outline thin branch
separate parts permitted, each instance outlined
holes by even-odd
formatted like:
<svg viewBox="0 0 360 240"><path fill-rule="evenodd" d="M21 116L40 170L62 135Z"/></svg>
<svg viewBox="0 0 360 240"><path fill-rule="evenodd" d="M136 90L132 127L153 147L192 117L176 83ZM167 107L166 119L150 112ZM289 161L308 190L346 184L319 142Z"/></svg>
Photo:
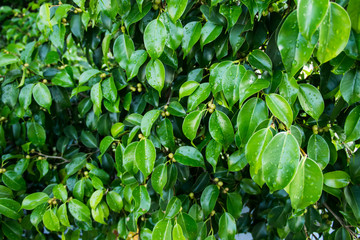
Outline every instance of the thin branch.
<svg viewBox="0 0 360 240"><path fill-rule="evenodd" d="M55 159L59 159L63 161L55 164L55 165L59 165L70 162L69 160L64 158L60 156L54 156L48 155L38 152L36 152L37 154L46 158Z"/></svg>
<svg viewBox="0 0 360 240"><path fill-rule="evenodd" d="M357 237L356 233L349 228L349 226L345 225L344 221L334 212L332 210L325 201L323 204L325 207L335 218L354 238L357 239Z"/></svg>

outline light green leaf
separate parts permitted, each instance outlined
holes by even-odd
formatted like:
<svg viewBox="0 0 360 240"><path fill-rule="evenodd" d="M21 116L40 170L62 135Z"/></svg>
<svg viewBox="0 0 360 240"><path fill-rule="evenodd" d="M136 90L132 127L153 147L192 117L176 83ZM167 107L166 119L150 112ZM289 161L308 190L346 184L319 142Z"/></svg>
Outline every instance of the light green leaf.
<svg viewBox="0 0 360 240"><path fill-rule="evenodd" d="M291 126L293 119L293 113L291 107L284 97L274 93L265 96L266 102L266 104L270 110L272 114L285 124L288 128Z"/></svg>
<svg viewBox="0 0 360 240"><path fill-rule="evenodd" d="M202 118L204 114L204 111L197 110L192 112L186 116L183 122L182 127L183 134L191 141L192 141L196 138L198 129Z"/></svg>
<svg viewBox="0 0 360 240"><path fill-rule="evenodd" d="M125 34L122 34L115 40L113 48L114 54L115 59L123 69L127 69L126 68L130 61L130 59L135 50L134 44L132 40L129 36Z"/></svg>
<svg viewBox="0 0 360 240"><path fill-rule="evenodd" d="M151 204L151 199L148 193L147 188L143 185L139 185L133 190L132 195L135 202L135 211L139 214L144 214L149 211Z"/></svg>
<svg viewBox="0 0 360 240"><path fill-rule="evenodd" d="M226 204L228 212L236 219L238 219L241 215L242 209L243 207L242 198L240 194L236 192L231 192L233 193L227 193L227 199Z"/></svg>
<svg viewBox="0 0 360 240"><path fill-rule="evenodd" d="M242 10L241 5L236 5L238 4L231 5L231 3L229 4L221 4L220 7L219 11L227 20L227 27L226 31L232 28L236 23L242 12Z"/></svg>
<svg viewBox="0 0 360 240"><path fill-rule="evenodd" d="M208 185L203 191L200 200L200 202L204 215L205 218L209 215L214 208L215 206L220 192L218 187L215 185Z"/></svg>
<svg viewBox="0 0 360 240"><path fill-rule="evenodd" d="M160 141L162 145L170 149L170 151L174 151L175 149L175 143L174 139L173 126L171 122L168 118L164 118L159 124L156 129L157 136L158 136Z"/></svg>
<svg viewBox="0 0 360 240"><path fill-rule="evenodd" d="M198 88L189 96L187 104L188 110L188 112L195 110L197 106L208 98L210 94L211 90L209 83L201 83Z"/></svg>
<svg viewBox="0 0 360 240"><path fill-rule="evenodd" d="M314 161L309 158L306 158L301 161L298 167L295 175L292 181L289 186L289 195L291 200L291 204L294 209L303 209L312 204L316 203L319 199L322 193L323 181L323 176L322 172L320 168Z"/></svg>
<svg viewBox="0 0 360 240"><path fill-rule="evenodd" d="M10 54L5 54L1 53L0 56L0 67L1 67L15 63L17 63L21 60L19 58L14 55Z"/></svg>
<svg viewBox="0 0 360 240"><path fill-rule="evenodd" d="M53 231L60 231L60 223L58 218L55 213L54 213L52 209L48 209L44 214L43 217L43 221L44 225L48 230Z"/></svg>
<svg viewBox="0 0 360 240"><path fill-rule="evenodd" d="M151 177L151 183L155 191L160 194L161 198L163 195L163 189L167 182L167 165L163 164L159 164L154 170Z"/></svg>
<svg viewBox="0 0 360 240"><path fill-rule="evenodd" d="M185 235L184 237L183 232L181 226L178 224L176 224L173 229L172 234L173 240L185 240Z"/></svg>
<svg viewBox="0 0 360 240"><path fill-rule="evenodd" d="M89 70L88 70L84 72L80 75L79 81L79 85L82 85L89 81L91 78L100 73L102 73L99 70L95 69L91 69Z"/></svg>
<svg viewBox="0 0 360 240"><path fill-rule="evenodd" d="M159 19L156 19L152 21L146 26L144 33L144 41L145 47L151 58L156 59L161 55L164 50L164 46L167 38L167 33L166 29L164 25Z"/></svg>
<svg viewBox="0 0 360 240"><path fill-rule="evenodd" d="M300 155L300 152L298 143L294 136L289 133L284 132L280 132L272 138L267 146L264 151L262 157L262 168L265 181L269 188L271 192L285 188L289 184L293 177L295 173L297 168Z"/></svg>
<svg viewBox="0 0 360 240"><path fill-rule="evenodd" d="M115 212L120 213L123 207L123 202L122 198L118 193L114 191L111 191L106 194L106 201L110 209Z"/></svg>
<svg viewBox="0 0 360 240"><path fill-rule="evenodd" d="M90 204L90 207L93 209L95 209L101 201L103 197L104 191L102 190L95 190L97 191L93 192L89 200Z"/></svg>
<svg viewBox="0 0 360 240"><path fill-rule="evenodd" d="M350 183L351 179L348 173L344 171L331 171L333 172L328 172L324 174L324 184L329 187L334 188L343 188L347 186Z"/></svg>
<svg viewBox="0 0 360 240"><path fill-rule="evenodd" d="M345 10L338 4L334 2L331 2L329 8L325 17L320 26L319 37L319 45L318 50L316 55L320 63L324 63L336 57L346 46L350 36L351 24L349 16Z"/></svg>
<svg viewBox="0 0 360 240"><path fill-rule="evenodd" d="M56 198L61 200L61 201L65 203L66 202L68 198L68 194L66 188L67 187L62 184L57 184L59 185L54 186L52 190L53 193Z"/></svg>
<svg viewBox="0 0 360 240"><path fill-rule="evenodd" d="M239 64L240 65L234 65L234 64L227 68L227 69L222 79L222 86L223 92L227 101L229 105L230 110L234 104L239 100L239 88L241 79L243 78L246 72L246 70L244 66Z"/></svg>
<svg viewBox="0 0 360 240"><path fill-rule="evenodd" d="M117 99L117 91L118 91L115 84L113 77L112 76L108 78L107 77L104 81L103 79L101 86L102 86L102 91L104 98L108 100L113 103L115 103Z"/></svg>
<svg viewBox="0 0 360 240"><path fill-rule="evenodd" d="M158 91L160 96L161 96L161 92L164 86L165 78L165 69L163 63L158 59L153 59L149 61L146 67L146 77L148 82L152 87Z"/></svg>
<svg viewBox="0 0 360 240"><path fill-rule="evenodd" d="M184 12L186 8L187 4L187 0L167 0L167 4L168 10L169 15L173 22L174 22L180 18Z"/></svg>
<svg viewBox="0 0 360 240"><path fill-rule="evenodd" d="M202 27L201 32L201 37L200 41L201 49L203 49L203 46L214 41L221 33L223 28L221 25L217 25L212 23L213 22L206 22L204 26Z"/></svg>
<svg viewBox="0 0 360 240"><path fill-rule="evenodd" d="M171 199L166 207L165 218L167 219L171 219L173 218L180 212L182 203L180 199L174 196Z"/></svg>
<svg viewBox="0 0 360 240"><path fill-rule="evenodd" d="M149 137L151 132L152 127L154 123L158 118L160 114L160 110L150 110L152 111L148 111L143 117L141 121L141 130L143 134L145 137Z"/></svg>
<svg viewBox="0 0 360 240"><path fill-rule="evenodd" d="M248 57L248 60L251 65L255 68L265 70L271 73L272 75L272 64L271 60L268 55L264 52L258 49L256 49L250 53Z"/></svg>
<svg viewBox="0 0 360 240"><path fill-rule="evenodd" d="M74 81L73 83L72 79L66 70L63 70L59 72L51 79L51 82L55 85L57 85L63 87L74 87Z"/></svg>
<svg viewBox="0 0 360 240"><path fill-rule="evenodd" d="M69 207L69 211L74 218L79 221L90 222L91 220L90 215L90 211L88 207L83 203L80 201L76 199L74 199L70 201L68 207Z"/></svg>
<svg viewBox="0 0 360 240"><path fill-rule="evenodd" d="M184 54L183 53L183 58L185 58L188 54L192 48L200 38L202 25L201 24L200 22L190 22L184 26L184 32L182 42L182 47Z"/></svg>
<svg viewBox="0 0 360 240"><path fill-rule="evenodd" d="M209 121L209 130L210 134L214 140L221 144L225 147L225 150L234 140L234 130L232 124L230 120L226 114L218 110L214 110L216 111L210 116Z"/></svg>
<svg viewBox="0 0 360 240"><path fill-rule="evenodd" d="M27 134L29 141L33 143L36 146L42 146L45 144L46 138L46 133L44 129L41 125L36 122L28 122L27 125Z"/></svg>
<svg viewBox="0 0 360 240"><path fill-rule="evenodd" d="M240 107L246 99L254 94L259 92L263 89L268 87L271 83L269 81L261 78L257 78L257 77L253 71L249 70L248 69L241 79L239 89L239 95Z"/></svg>
<svg viewBox="0 0 360 240"><path fill-rule="evenodd" d="M34 84L26 84L21 90L19 94L19 102L22 107L26 110L30 105L32 101L32 90L34 86Z"/></svg>
<svg viewBox="0 0 360 240"><path fill-rule="evenodd" d="M0 214L12 219L17 220L21 217L20 212L20 205L17 201L7 198L0 198Z"/></svg>
<svg viewBox="0 0 360 240"><path fill-rule="evenodd" d="M60 222L63 226L70 227L70 223L68 217L67 208L66 203L63 203L58 209L56 213L57 216Z"/></svg>
<svg viewBox="0 0 360 240"><path fill-rule="evenodd" d="M262 166L262 156L264 151L271 139L272 139L273 135L270 129L268 128L264 128L254 133L250 138L247 143L245 147L245 155L246 159L251 167L256 175L261 168Z"/></svg>
<svg viewBox="0 0 360 240"><path fill-rule="evenodd" d="M346 72L343 77L340 84L340 90L341 94L346 102L350 105L351 105L359 101L360 101L360 70L358 69L353 69Z"/></svg>
<svg viewBox="0 0 360 240"><path fill-rule="evenodd" d="M98 116L101 112L101 104L103 97L101 86L100 82L95 84L94 84L91 89L90 95L91 97L91 101L92 101L94 105L92 106L96 107L97 110L98 108L99 113L97 114ZM96 111L95 112L96 114Z"/></svg>
<svg viewBox="0 0 360 240"><path fill-rule="evenodd" d="M347 11L349 15L351 21L351 25L354 30L358 33L360 33L360 10L359 12L360 6L360 2L357 0L350 0L347 7Z"/></svg>
<svg viewBox="0 0 360 240"><path fill-rule="evenodd" d="M219 222L219 231L218 233L221 239L224 240L230 240L235 239L236 229L236 223L234 218L230 213L226 212L221 215Z"/></svg>
<svg viewBox="0 0 360 240"><path fill-rule="evenodd" d="M242 107L237 118L237 123L239 136L242 144L245 145L254 132L257 126L262 122L268 118L268 110L264 101L259 98L253 98L249 99Z"/></svg>
<svg viewBox="0 0 360 240"><path fill-rule="evenodd" d="M310 40L313 35L318 28L325 17L329 6L329 0L319 0L321 1L313 0L298 0L297 17L298 21L299 29L301 33L306 39Z"/></svg>
<svg viewBox="0 0 360 240"><path fill-rule="evenodd" d="M170 220L162 220L158 222L157 222L153 230L152 235L152 239L163 240L167 240L171 239L171 235L172 225Z"/></svg>
<svg viewBox="0 0 360 240"><path fill-rule="evenodd" d="M135 174L139 171L138 170L136 163L136 155L135 157L136 151L136 147L138 143L139 142L133 142L129 144L128 144L125 149L124 151L123 162L123 166L126 171L132 174Z"/></svg>
<svg viewBox="0 0 360 240"><path fill-rule="evenodd" d="M154 146L151 140L145 139L139 142L136 147L136 151L135 155L136 161L137 168L143 173L145 180L149 174L152 173L154 167L156 156L156 151Z"/></svg>
<svg viewBox="0 0 360 240"><path fill-rule="evenodd" d="M277 43L281 56L283 62L286 70L290 77L294 76L307 62L310 58L312 54L318 39L317 33L313 35L310 41L307 41L300 32L298 27L297 16L297 11L295 10L286 18L278 34Z"/></svg>
<svg viewBox="0 0 360 240"><path fill-rule="evenodd" d="M216 170L216 166L220 155L222 150L222 145L223 144L219 143L213 139L208 143L208 144L206 147L206 160L212 165L214 173Z"/></svg>
<svg viewBox="0 0 360 240"><path fill-rule="evenodd" d="M321 94L319 90L312 85L308 84L299 84L299 88L298 97L300 104L304 111L310 115L310 116L316 120L318 120L324 110L324 102Z"/></svg>
<svg viewBox="0 0 360 240"><path fill-rule="evenodd" d="M166 46L167 46L172 49L175 50L179 47L182 41L183 36L183 32L184 30L180 20L178 20L174 22L170 19L170 17L168 13L162 13L159 18L163 23L167 31L167 35Z"/></svg>
<svg viewBox="0 0 360 240"><path fill-rule="evenodd" d="M191 95L198 87L201 84L195 81L188 81L184 83L183 83L180 88L179 91L179 102L181 98Z"/></svg>
<svg viewBox="0 0 360 240"><path fill-rule="evenodd" d="M140 68L146 61L148 56L146 51L144 50L138 50L134 52L133 52L129 61L127 65L126 66L126 73L128 78L127 81L129 81L135 77L138 73Z"/></svg>
<svg viewBox="0 0 360 240"><path fill-rule="evenodd" d="M351 110L351 111L347 117L345 123L344 129L346 136L346 142L355 141L360 138L360 106L358 106Z"/></svg>
<svg viewBox="0 0 360 240"><path fill-rule="evenodd" d="M319 135L314 134L309 138L307 149L308 157L316 162L322 170L326 167L330 160L330 150L328 145L326 141Z"/></svg>
<svg viewBox="0 0 360 240"><path fill-rule="evenodd" d="M51 94L47 86L44 84L40 82L35 85L33 89L33 96L36 102L42 107L46 109L50 112L50 108L52 104L52 99Z"/></svg>
<svg viewBox="0 0 360 240"><path fill-rule="evenodd" d="M197 167L201 167L205 168L205 165L203 157L200 151L199 152L196 148L189 146L182 146L177 149L174 155L175 160L180 163L187 166Z"/></svg>

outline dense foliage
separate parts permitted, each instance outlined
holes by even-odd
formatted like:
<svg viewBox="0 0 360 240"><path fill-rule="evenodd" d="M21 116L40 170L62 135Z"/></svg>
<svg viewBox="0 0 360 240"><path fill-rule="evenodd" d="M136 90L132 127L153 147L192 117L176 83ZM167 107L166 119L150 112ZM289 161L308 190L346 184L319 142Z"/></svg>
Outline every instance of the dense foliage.
<svg viewBox="0 0 360 240"><path fill-rule="evenodd" d="M7 1L8 5L0 7L0 82L1 86L0 117L0 239L165 239L234 239L238 233L251 233L254 239L356 239L360 232L360 82L360 0L278 0L76 0L50 3L41 0L17 6L15 1Z"/></svg>

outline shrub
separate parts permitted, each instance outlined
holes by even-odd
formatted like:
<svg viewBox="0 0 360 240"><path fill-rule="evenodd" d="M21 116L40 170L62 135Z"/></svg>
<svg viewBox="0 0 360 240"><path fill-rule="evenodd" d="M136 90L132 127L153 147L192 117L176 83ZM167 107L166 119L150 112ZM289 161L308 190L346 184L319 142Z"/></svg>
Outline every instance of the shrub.
<svg viewBox="0 0 360 240"><path fill-rule="evenodd" d="M75 0L61 3L30 2L24 10L1 6L1 45L0 63L1 85L0 151L1 157L0 203L1 239L154 239L234 239L238 233L251 233L254 239L349 239L359 237L360 209L360 154L358 150L360 134L360 71L359 67L360 37L360 5L358 0L330 2L326 0L273 1L269 0L153 0L89 0Z"/></svg>

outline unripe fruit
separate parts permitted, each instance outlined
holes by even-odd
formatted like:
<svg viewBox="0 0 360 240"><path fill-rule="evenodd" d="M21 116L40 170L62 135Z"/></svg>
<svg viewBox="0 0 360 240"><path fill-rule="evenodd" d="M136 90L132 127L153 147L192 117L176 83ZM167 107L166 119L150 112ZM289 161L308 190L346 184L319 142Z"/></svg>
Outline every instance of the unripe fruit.
<svg viewBox="0 0 360 240"><path fill-rule="evenodd" d="M216 182L219 182L219 178L215 178L214 181L214 182L218 183Z"/></svg>
<svg viewBox="0 0 360 240"><path fill-rule="evenodd" d="M161 112L161 116L165 117L165 115L166 117L165 112Z"/></svg>
<svg viewBox="0 0 360 240"><path fill-rule="evenodd" d="M213 113L214 111L214 109L210 109L212 108L208 109L208 111L209 113Z"/></svg>
<svg viewBox="0 0 360 240"><path fill-rule="evenodd" d="M220 181L216 184L220 187L224 186L223 185L223 182L221 181Z"/></svg>
<svg viewBox="0 0 360 240"><path fill-rule="evenodd" d="M169 153L168 156L171 160L174 156L174 154L173 153Z"/></svg>
<svg viewBox="0 0 360 240"><path fill-rule="evenodd" d="M168 109L168 105L165 105L164 108L166 111Z"/></svg>
<svg viewBox="0 0 360 240"><path fill-rule="evenodd" d="M43 79L42 82L42 83L47 84L48 83L47 79Z"/></svg>
<svg viewBox="0 0 360 240"><path fill-rule="evenodd" d="M142 92L142 88L140 87L138 87L137 90L138 92Z"/></svg>
<svg viewBox="0 0 360 240"><path fill-rule="evenodd" d="M165 111L165 115L168 116L170 116L170 113L167 111Z"/></svg>
<svg viewBox="0 0 360 240"><path fill-rule="evenodd" d="M141 83L138 83L137 86L139 88L143 87L142 86Z"/></svg>
<svg viewBox="0 0 360 240"><path fill-rule="evenodd" d="M318 131L318 126L317 125L313 125L312 128L313 132L316 131Z"/></svg>
<svg viewBox="0 0 360 240"><path fill-rule="evenodd" d="M88 170L87 172L86 170L84 173L84 176L88 176L89 174Z"/></svg>
<svg viewBox="0 0 360 240"><path fill-rule="evenodd" d="M155 11L158 10L159 6L157 4L153 4L152 6Z"/></svg>
<svg viewBox="0 0 360 240"><path fill-rule="evenodd" d="M122 33L125 33L126 28L123 26L121 26L121 29Z"/></svg>
<svg viewBox="0 0 360 240"><path fill-rule="evenodd" d="M193 199L194 199L194 193L192 191L189 195L190 198Z"/></svg>
<svg viewBox="0 0 360 240"><path fill-rule="evenodd" d="M216 105L212 103L211 105L210 103L210 107L209 105L210 109L216 109Z"/></svg>
<svg viewBox="0 0 360 240"><path fill-rule="evenodd" d="M106 73L101 73L100 76L102 79L106 77Z"/></svg>
<svg viewBox="0 0 360 240"><path fill-rule="evenodd" d="M135 92L136 90L136 88L132 86L130 88L131 91Z"/></svg>
<svg viewBox="0 0 360 240"><path fill-rule="evenodd" d="M155 2L154 0L155 4L160 4L161 2L161 0L155 0Z"/></svg>
<svg viewBox="0 0 360 240"><path fill-rule="evenodd" d="M138 134L138 138L140 139L144 138L143 134L139 133L141 134Z"/></svg>
<svg viewBox="0 0 360 240"><path fill-rule="evenodd" d="M30 64L26 63L24 65L25 68L29 67L29 65Z"/></svg>
<svg viewBox="0 0 360 240"><path fill-rule="evenodd" d="M30 159L30 155L26 155L26 159Z"/></svg>
<svg viewBox="0 0 360 240"><path fill-rule="evenodd" d="M212 210L211 214L209 215L214 216L216 212L214 211L216 210Z"/></svg>

